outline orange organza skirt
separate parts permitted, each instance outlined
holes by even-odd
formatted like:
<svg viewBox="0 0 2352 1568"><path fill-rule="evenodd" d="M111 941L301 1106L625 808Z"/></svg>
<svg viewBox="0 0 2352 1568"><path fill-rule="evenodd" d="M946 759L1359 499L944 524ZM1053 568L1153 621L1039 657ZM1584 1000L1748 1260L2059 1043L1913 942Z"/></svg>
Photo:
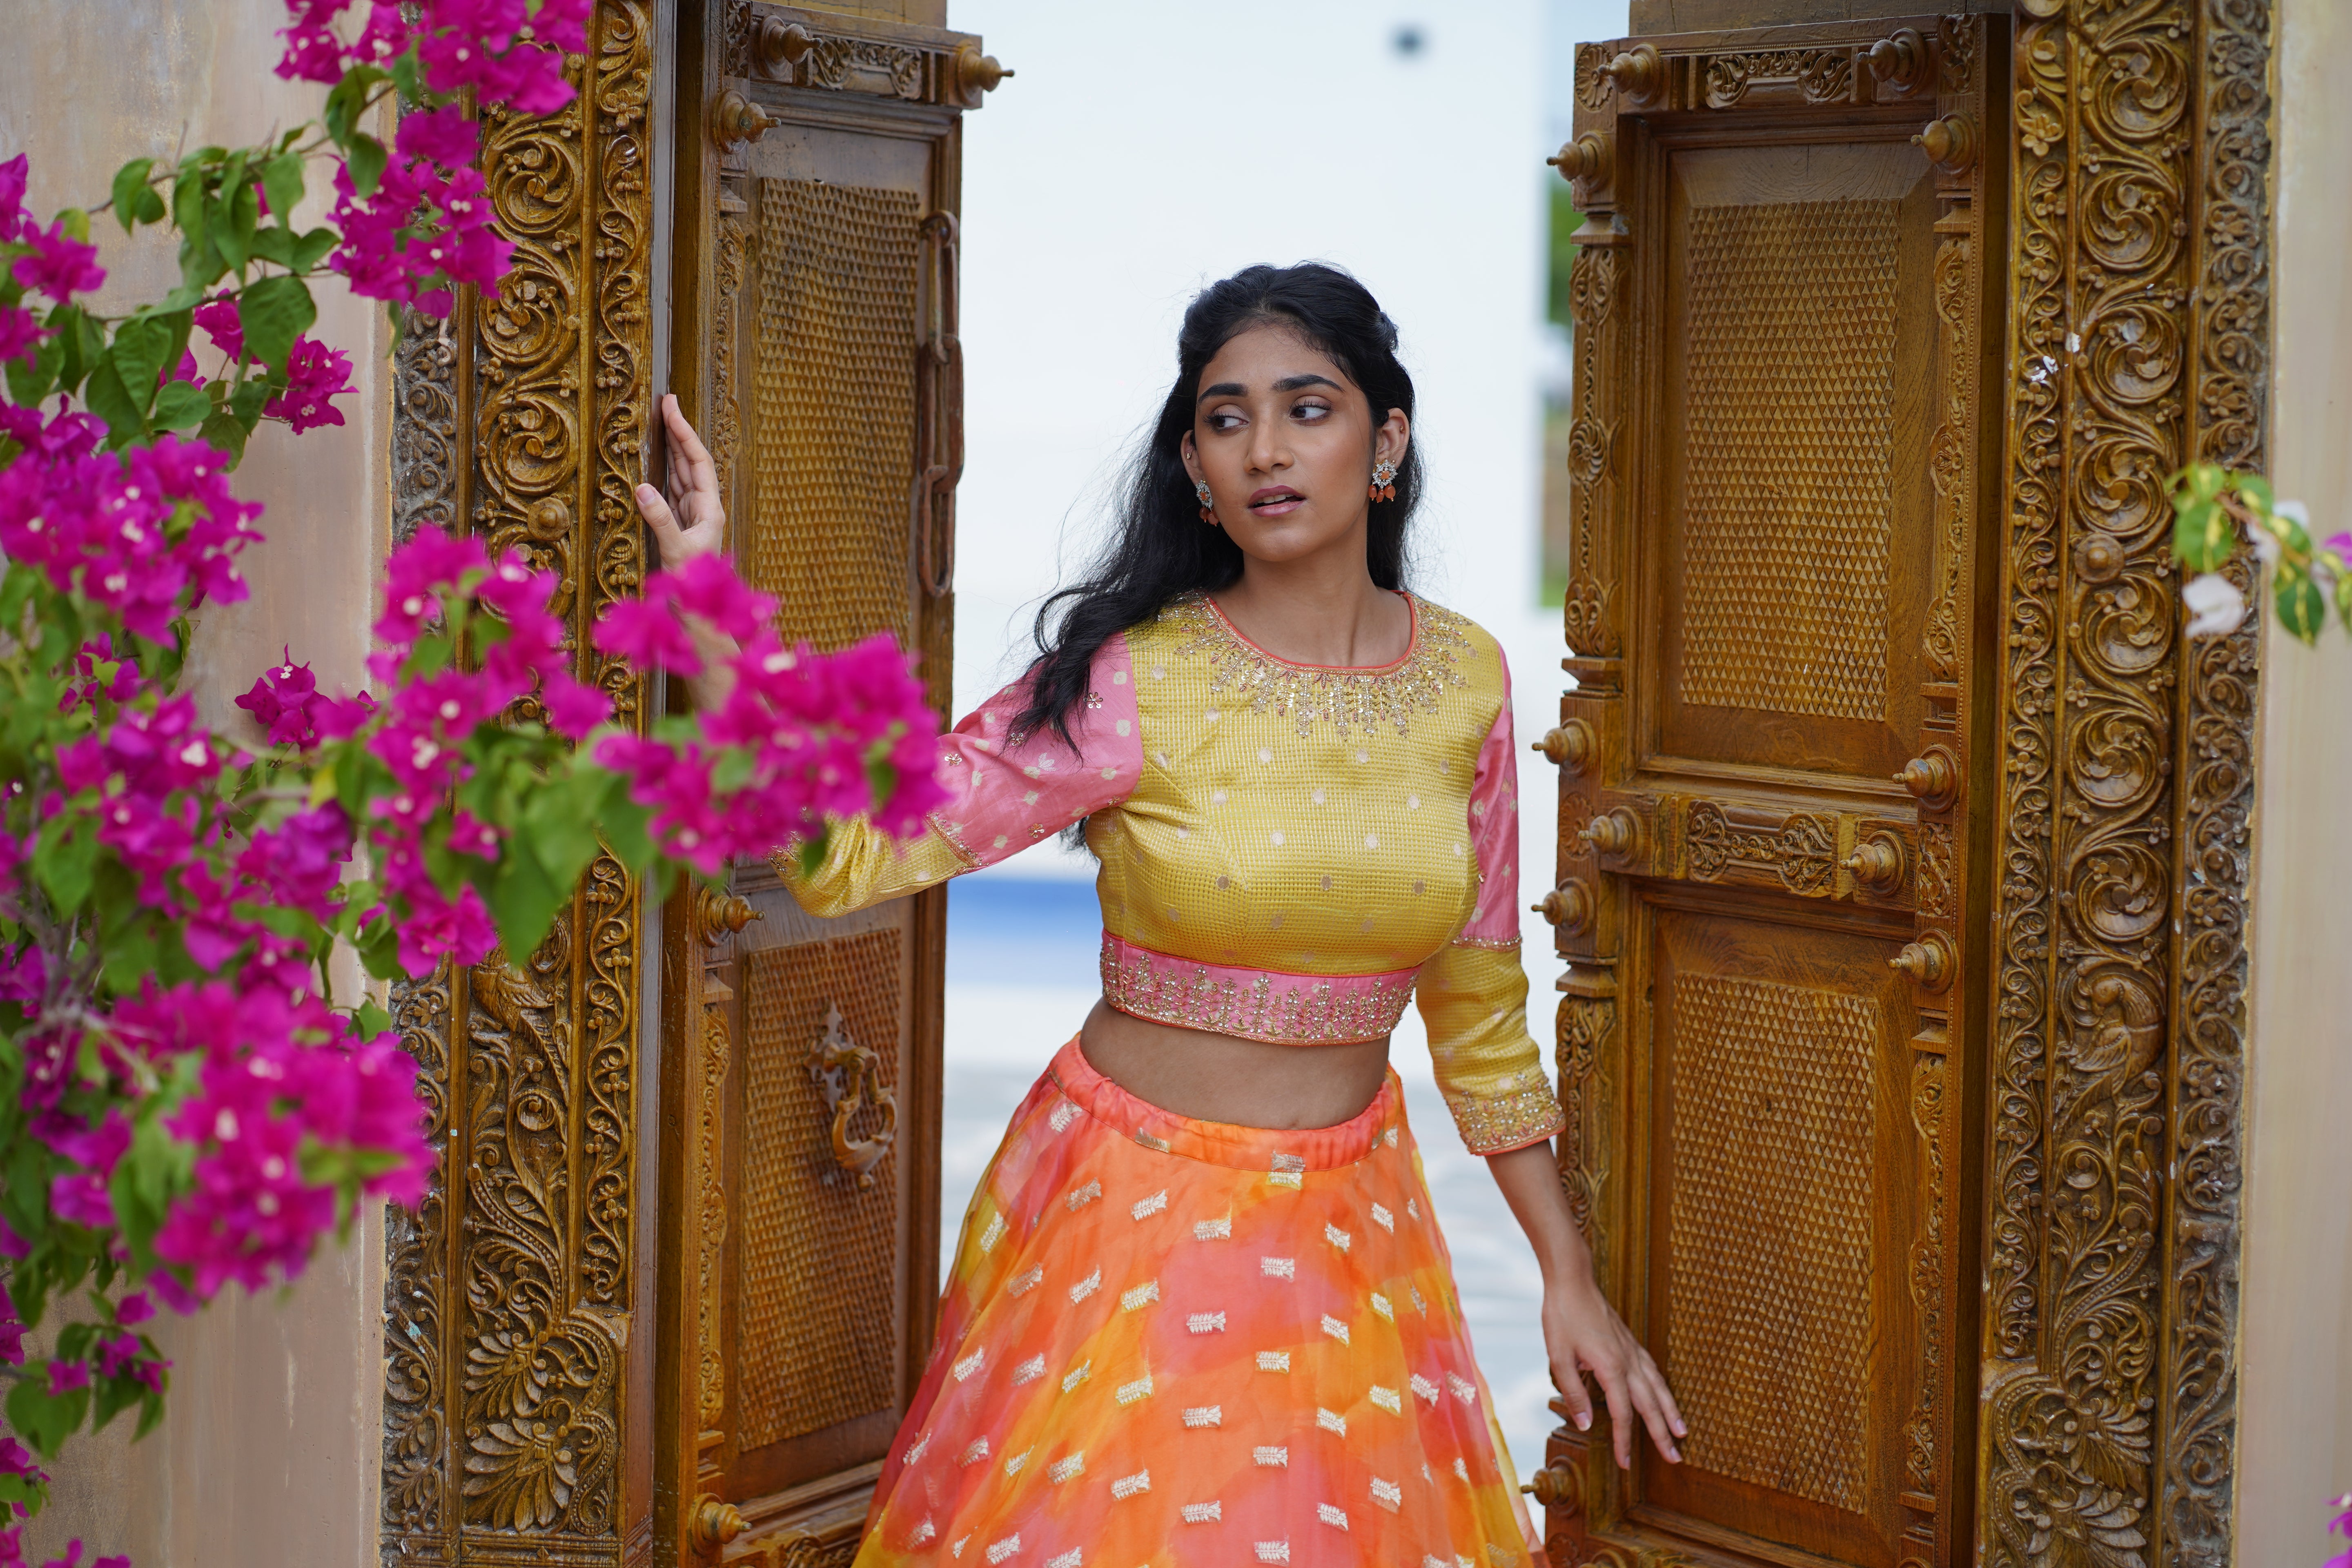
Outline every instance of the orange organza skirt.
<svg viewBox="0 0 2352 1568"><path fill-rule="evenodd" d="M949 1563L1028 1568L1174 1568L1260 1563L1499 1568L1528 1562L1516 1483L1469 1342L1393 1072L1368 1110L1339 1127L1283 1132L1192 1121L1149 1106L1090 1069L1074 1041L1063 1047L1020 1108L967 1214L929 1365L881 1476L857 1564Z"/></svg>

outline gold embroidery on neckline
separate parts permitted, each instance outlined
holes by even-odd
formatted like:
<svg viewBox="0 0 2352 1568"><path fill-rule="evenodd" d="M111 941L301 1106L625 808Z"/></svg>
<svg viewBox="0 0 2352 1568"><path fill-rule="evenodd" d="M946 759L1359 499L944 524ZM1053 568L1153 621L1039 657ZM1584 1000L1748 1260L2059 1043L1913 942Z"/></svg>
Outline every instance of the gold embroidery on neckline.
<svg viewBox="0 0 2352 1568"><path fill-rule="evenodd" d="M1471 645L1465 618L1415 596L1410 600L1416 624L1412 645L1404 658L1393 665L1368 669L1299 665L1275 657L1247 642L1202 595L1181 600L1168 613L1184 639L1175 649L1178 657L1201 653L1210 665L1212 692L1233 689L1247 698L1254 712L1288 715L1303 738L1320 721L1328 721L1342 738L1355 726L1370 731L1385 721L1407 735L1412 711L1435 711L1447 689L1467 684L1458 660Z"/></svg>

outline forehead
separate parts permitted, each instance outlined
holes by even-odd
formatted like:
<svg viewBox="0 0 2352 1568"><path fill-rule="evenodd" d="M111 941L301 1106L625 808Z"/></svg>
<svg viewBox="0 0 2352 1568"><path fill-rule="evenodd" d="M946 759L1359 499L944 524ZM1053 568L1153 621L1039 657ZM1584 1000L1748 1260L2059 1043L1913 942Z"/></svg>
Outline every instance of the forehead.
<svg viewBox="0 0 2352 1568"><path fill-rule="evenodd" d="M1305 373L1326 376L1351 390L1354 384L1343 367L1321 350L1311 344L1294 328L1279 322L1262 322L1244 329L1222 346L1202 369L1201 385L1237 382L1255 392L1279 380Z"/></svg>

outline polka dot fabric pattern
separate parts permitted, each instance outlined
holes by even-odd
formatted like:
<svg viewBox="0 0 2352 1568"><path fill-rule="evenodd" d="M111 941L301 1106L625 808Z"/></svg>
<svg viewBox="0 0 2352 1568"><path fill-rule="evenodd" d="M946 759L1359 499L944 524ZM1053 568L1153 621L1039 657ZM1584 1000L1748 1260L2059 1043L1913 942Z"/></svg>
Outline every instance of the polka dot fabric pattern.
<svg viewBox="0 0 2352 1568"><path fill-rule="evenodd" d="M1506 1567L1529 1563L1513 1474L1474 1357L1394 1076L1362 1115L1336 1128L1278 1132L1193 1121L1150 1107L1092 1072L1072 1041L1024 1102L968 1213L929 1366L882 1473L857 1564L976 1563L1174 1568L1264 1562Z"/></svg>

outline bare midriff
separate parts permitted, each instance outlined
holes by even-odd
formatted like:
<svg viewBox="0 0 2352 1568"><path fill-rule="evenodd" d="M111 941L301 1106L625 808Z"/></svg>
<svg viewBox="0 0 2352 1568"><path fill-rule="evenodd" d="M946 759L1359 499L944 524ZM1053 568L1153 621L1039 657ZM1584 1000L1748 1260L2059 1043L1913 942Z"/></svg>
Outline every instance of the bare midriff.
<svg viewBox="0 0 2352 1568"><path fill-rule="evenodd" d="M1339 1044L1291 1045L1255 1040L1141 1019L1097 1001L1084 1025L1080 1045L1088 1064L1106 1078L1152 1106L1192 1119L1265 1129L1293 1130L1337 1126L1363 1112L1379 1092L1388 1068L1389 1038Z"/></svg>

